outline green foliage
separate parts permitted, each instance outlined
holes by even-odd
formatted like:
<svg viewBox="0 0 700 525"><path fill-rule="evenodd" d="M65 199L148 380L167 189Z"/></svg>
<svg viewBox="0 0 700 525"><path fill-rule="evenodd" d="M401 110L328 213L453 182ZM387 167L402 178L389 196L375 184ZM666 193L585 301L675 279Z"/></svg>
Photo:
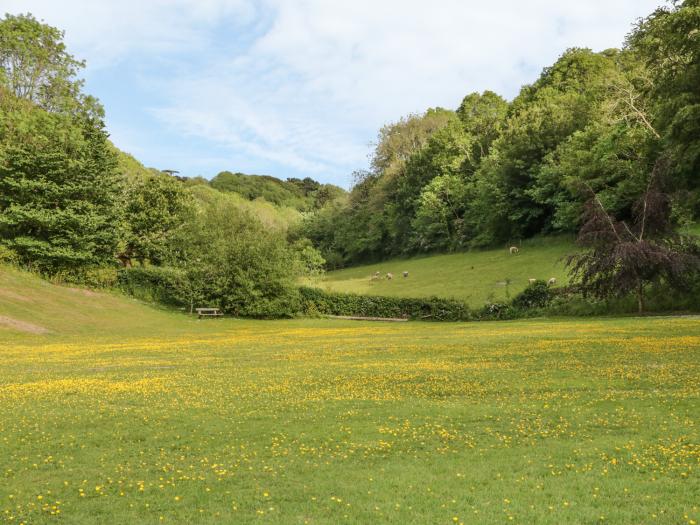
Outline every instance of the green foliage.
<svg viewBox="0 0 700 525"><path fill-rule="evenodd" d="M647 132L638 126L597 122L574 134L547 157L536 179L536 183L529 193L534 200L552 211L549 230L574 232L579 228L586 195L594 190L609 210L622 217L631 217L631 206L645 186L646 174L650 169L648 157L645 153L645 145L648 141Z"/></svg>
<svg viewBox="0 0 700 525"><path fill-rule="evenodd" d="M417 319L439 321L465 321L474 318L469 309L463 302L434 297L417 299L413 298L383 297L324 291L317 288L301 287L300 291L301 299L301 313L305 315L327 315Z"/></svg>
<svg viewBox="0 0 700 525"><path fill-rule="evenodd" d="M220 173L210 181L212 187L220 191L236 193L249 200L261 199L279 206L291 207L300 211L306 211L320 207L329 202L344 195L345 191L338 187L328 184L321 184L310 178L281 180L271 176L263 175L250 175L225 171Z"/></svg>
<svg viewBox="0 0 700 525"><path fill-rule="evenodd" d="M617 65L611 53L595 53L585 49L573 49L567 51L553 66L545 69L539 79L531 86L525 86L513 102L501 135L493 142L491 154L482 164L477 173L474 198L477 202L471 215L479 233L479 244L528 237L551 228L552 211L533 199L531 194L534 190L544 158L577 131L584 129L599 111L606 94L606 82ZM492 210L485 216L485 210Z"/></svg>
<svg viewBox="0 0 700 525"><path fill-rule="evenodd" d="M23 263L48 271L109 263L112 259L117 241L117 228L119 181L115 172L115 158L108 144L102 121L88 114L52 113L7 95L0 102L0 242L14 251Z"/></svg>
<svg viewBox="0 0 700 525"><path fill-rule="evenodd" d="M313 245L309 239L303 238L291 243L291 248L294 252L300 264L301 272L302 277L317 278L322 276L325 272L324 267L326 262L321 254Z"/></svg>
<svg viewBox="0 0 700 525"><path fill-rule="evenodd" d="M667 154L671 157L674 176L679 189L697 191L700 187L697 174L700 170L700 65L700 3L696 0L674 1L671 5L658 8L652 14L638 22L633 32L629 35L627 44L640 58L648 69L651 79L643 87L643 95L653 111L649 119L657 130ZM694 199L695 213L700 213L700 201Z"/></svg>
<svg viewBox="0 0 700 525"><path fill-rule="evenodd" d="M488 155L492 142L497 139L501 132L508 112L509 106L507 101L492 91L485 91L481 94L473 92L465 97L457 110L457 114L462 122L467 133L474 137L472 149L468 157L470 173L478 168L481 159Z"/></svg>
<svg viewBox="0 0 700 525"><path fill-rule="evenodd" d="M191 303L202 301L208 306L218 306L226 312L237 315L257 317L276 317L292 315L296 310L297 295L295 283L302 270L301 265L295 253L288 246L282 232L267 229L252 215L242 210L225 194L211 195L211 201L198 203L196 211L172 239L165 263L179 269L185 273Z"/></svg>
<svg viewBox="0 0 700 525"><path fill-rule="evenodd" d="M423 249L445 248L459 243L459 236L453 225L454 219L459 219L465 202L463 184L469 172L470 153L473 147L473 137L466 132L462 123L453 113L446 125L431 136L424 147L415 153L407 160L402 177L397 179L391 199L395 212L390 227L393 232L394 253L406 252L408 246L416 246ZM423 217L427 214L438 217L444 230L442 242L437 246L415 235L413 223L422 206ZM422 197L422 191L438 177L442 179L427 190L428 194ZM447 215L447 220L440 215Z"/></svg>
<svg viewBox="0 0 700 525"><path fill-rule="evenodd" d="M527 288L514 297L512 303L513 307L520 309L537 308L544 308L551 302L553 295L551 288L548 285L546 281L541 280L537 280L534 282L529 284Z"/></svg>
<svg viewBox="0 0 700 525"><path fill-rule="evenodd" d="M119 181L115 170L116 158L104 128L102 109L96 101L80 92L81 82L74 78L82 64L66 52L60 31L39 22L30 15L6 16L0 24L0 243L14 251L21 262L47 272L53 272L111 263L117 239Z"/></svg>
<svg viewBox="0 0 700 525"><path fill-rule="evenodd" d="M15 264L19 262L19 258L15 252L4 245L0 244L0 264Z"/></svg>
<svg viewBox="0 0 700 525"><path fill-rule="evenodd" d="M118 268L111 266L99 266L97 267L83 267L67 270L61 270L52 273L48 276L51 282L58 284L70 284L83 286L94 289L113 289L117 287L119 281L118 276Z"/></svg>
<svg viewBox="0 0 700 525"><path fill-rule="evenodd" d="M173 306L189 306L193 294L189 289L185 272L177 268L152 266L138 267L119 269L117 286L124 292L141 300ZM204 298L196 297L202 300Z"/></svg>
<svg viewBox="0 0 700 525"><path fill-rule="evenodd" d="M421 251L452 250L460 248L464 238L463 219L467 190L465 182L459 175L449 174L438 176L424 186L418 200L418 206L412 224L414 241Z"/></svg>
<svg viewBox="0 0 700 525"><path fill-rule="evenodd" d="M193 205L192 195L178 179L164 173L159 173L150 176L130 180L127 184L124 200L123 222L124 224L122 257L128 260L149 261L157 265L163 260L171 238L190 217Z"/></svg>
<svg viewBox="0 0 700 525"><path fill-rule="evenodd" d="M85 102L80 92L83 82L75 79L78 70L84 66L84 62L77 60L67 52L63 41L63 33L57 29L36 20L31 14L14 16L7 14L0 21L0 84L4 85L12 95L49 111L63 111Z"/></svg>

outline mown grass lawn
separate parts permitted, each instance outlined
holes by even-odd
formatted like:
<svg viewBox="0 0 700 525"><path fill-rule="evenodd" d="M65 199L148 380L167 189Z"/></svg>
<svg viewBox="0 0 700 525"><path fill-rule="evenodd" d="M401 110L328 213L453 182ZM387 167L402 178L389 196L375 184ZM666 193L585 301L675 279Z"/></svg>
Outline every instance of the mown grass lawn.
<svg viewBox="0 0 700 525"><path fill-rule="evenodd" d="M312 320L275 322L220 320L184 323L182 330L156 331L148 338L120 333L96 333L91 336L17 336L0 344L0 523L417 523L618 523L700 523L700 320L693 318L577 320L450 324L405 323L377 324Z"/></svg>

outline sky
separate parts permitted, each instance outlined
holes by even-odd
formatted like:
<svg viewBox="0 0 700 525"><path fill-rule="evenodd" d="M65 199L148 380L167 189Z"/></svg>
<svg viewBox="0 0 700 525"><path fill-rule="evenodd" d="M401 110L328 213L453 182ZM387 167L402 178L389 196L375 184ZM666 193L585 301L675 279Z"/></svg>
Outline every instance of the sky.
<svg viewBox="0 0 700 525"><path fill-rule="evenodd" d="M587 47L596 51L621 46L634 21L652 12L662 0L393 0L0 0L0 13L27 13L63 30L70 53L87 62L85 91L99 98L105 107L107 127L115 144L152 168L180 170L182 175L212 177L224 170L288 177L305 177L349 187L353 171L365 168L380 126L436 106L455 109L467 93L490 89L510 99L569 47Z"/></svg>

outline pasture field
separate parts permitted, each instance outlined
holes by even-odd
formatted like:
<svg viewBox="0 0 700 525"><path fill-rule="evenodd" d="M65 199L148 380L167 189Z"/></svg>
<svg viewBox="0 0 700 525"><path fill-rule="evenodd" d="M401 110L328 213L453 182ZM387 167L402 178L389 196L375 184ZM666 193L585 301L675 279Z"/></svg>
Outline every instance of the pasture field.
<svg viewBox="0 0 700 525"><path fill-rule="evenodd" d="M120 324L86 332L37 334L0 331L0 523L164 523L351 523L696 524L700 519L700 322L697 318L642 318L441 324L419 323L379 324L321 320L268 321L192 320L177 314L156 313L149 332L124 330Z"/></svg>
<svg viewBox="0 0 700 525"><path fill-rule="evenodd" d="M482 250L459 253L418 257L407 259L397 259L330 272L323 279L311 284L328 290L361 294L406 297L421 297L436 296L463 300L473 307L481 307L487 302L504 302L524 289L530 278L546 280L554 276L560 284L566 283L568 279L563 257L576 251L573 240L567 237L551 237L530 240L523 242L517 255L510 255L507 248ZM370 280L370 276L379 270L382 279L376 281ZM389 271L395 277L389 281L385 277ZM409 277L405 279L401 276L403 271L409 271Z"/></svg>

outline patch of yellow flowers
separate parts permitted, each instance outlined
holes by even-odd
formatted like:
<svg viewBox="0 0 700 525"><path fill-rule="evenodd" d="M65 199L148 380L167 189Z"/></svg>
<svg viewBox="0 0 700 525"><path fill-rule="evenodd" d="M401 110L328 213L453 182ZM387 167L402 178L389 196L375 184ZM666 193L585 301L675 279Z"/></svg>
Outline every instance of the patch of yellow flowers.
<svg viewBox="0 0 700 525"><path fill-rule="evenodd" d="M598 516L602 491L588 487L593 480L635 484L672 481L686 499L666 508L652 498L644 519L660 515L659 522L690 523L697 519L698 471L700 464L700 321L693 319L651 320L378 325L325 322L289 322L225 324L188 335L145 339L74 341L0 347L0 521L11 523L50 522L59 518L68 523L113 511L149 522L214 520L237 513L249 521L265 517L281 522L293 516L317 516L309 523L350 519L358 508L376 522L390 522L435 505L435 522L470 522L469 515L486 522L527 521L554 512L580 512L590 504ZM397 463L426 474L405 486L409 499L388 503L393 495L374 490L375 478ZM473 488L479 478L469 466L506 458L522 472L508 478L509 465L492 466L488 476L504 492L497 497ZM558 502L539 496L547 481L560 479L586 490L586 502L572 494ZM336 478L349 471L365 476L363 483L342 490ZM451 478L430 482L433 463L439 462ZM282 514L295 497L304 510ZM434 491L427 483L444 484Z"/></svg>

